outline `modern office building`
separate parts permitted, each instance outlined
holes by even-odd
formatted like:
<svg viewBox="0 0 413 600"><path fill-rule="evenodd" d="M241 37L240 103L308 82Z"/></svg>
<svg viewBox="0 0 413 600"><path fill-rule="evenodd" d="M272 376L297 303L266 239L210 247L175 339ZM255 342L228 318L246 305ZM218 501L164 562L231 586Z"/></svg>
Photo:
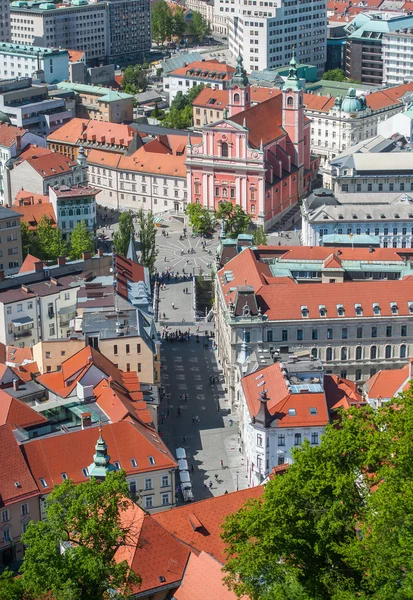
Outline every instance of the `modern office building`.
<svg viewBox="0 0 413 600"><path fill-rule="evenodd" d="M327 10L326 3L319 0L306 0L298 5L290 0L281 1L255 2L248 0L217 0L215 7L216 15L227 17L229 47L230 53L234 59L241 53L247 71L268 69L286 65L289 61L295 47L297 62L316 65L320 76L324 71L326 59L327 17Z"/></svg>
<svg viewBox="0 0 413 600"><path fill-rule="evenodd" d="M359 14L344 27L347 33L346 60L346 76L363 83L381 85L384 80L384 50L382 46L384 36L390 33L405 30L413 27L413 16L407 16L403 12L367 11ZM388 43L386 41L386 53L389 57ZM403 82L401 78L397 83Z"/></svg>
<svg viewBox="0 0 413 600"><path fill-rule="evenodd" d="M8 43L11 39L10 34L10 4L9 0L0 0L0 41Z"/></svg>
<svg viewBox="0 0 413 600"><path fill-rule="evenodd" d="M46 136L66 122L74 116L73 111L67 108L65 99L49 97L47 85L33 85L31 77L22 77L0 80L0 112L4 114L0 120L29 130L34 133Z"/></svg>
<svg viewBox="0 0 413 600"><path fill-rule="evenodd" d="M120 64L142 62L151 48L150 0L107 0L103 2L89 2L85 0L74 0L59 5L49 2L28 2L24 0L17 0L11 3L11 41L18 44L35 44L52 48L59 47L84 51L86 56L86 61L89 66L96 66L103 62Z"/></svg>
<svg viewBox="0 0 413 600"><path fill-rule="evenodd" d="M59 48L54 48L38 47L26 44L22 45L7 43L0 43L0 79L6 79L13 77L31 77L38 78L43 82L51 84L57 82L67 80L69 76L69 54L67 50Z"/></svg>
<svg viewBox="0 0 413 600"><path fill-rule="evenodd" d="M383 83L389 85L395 85L409 81L413 81L413 65L412 61L413 49L413 28L389 32L383 35L382 42L383 74Z"/></svg>

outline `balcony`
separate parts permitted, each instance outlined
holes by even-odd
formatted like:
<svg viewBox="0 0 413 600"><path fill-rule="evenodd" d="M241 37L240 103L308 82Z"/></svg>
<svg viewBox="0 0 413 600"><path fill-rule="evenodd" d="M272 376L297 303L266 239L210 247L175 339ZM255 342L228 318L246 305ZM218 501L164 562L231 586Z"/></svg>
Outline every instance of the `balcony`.
<svg viewBox="0 0 413 600"><path fill-rule="evenodd" d="M34 328L34 322L32 318L27 316L13 319L12 323L14 327L13 328L13 332L15 339L31 336Z"/></svg>

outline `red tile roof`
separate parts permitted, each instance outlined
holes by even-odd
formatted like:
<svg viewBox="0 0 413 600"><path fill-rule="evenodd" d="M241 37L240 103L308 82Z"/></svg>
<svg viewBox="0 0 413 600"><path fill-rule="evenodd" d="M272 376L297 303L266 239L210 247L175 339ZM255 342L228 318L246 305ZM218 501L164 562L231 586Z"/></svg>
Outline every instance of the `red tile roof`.
<svg viewBox="0 0 413 600"><path fill-rule="evenodd" d="M105 143L109 145L113 145L120 146L119 153L123 153L124 149L128 147L137 134L136 130L128 125L95 121L96 120L87 120L78 118L74 118L47 136L48 142L67 143L81 145L86 142L89 143Z"/></svg>
<svg viewBox="0 0 413 600"><path fill-rule="evenodd" d="M16 195L15 200L13 204L15 206L22 205L33 205L45 203L50 203L49 196L40 194L33 193L29 191L24 190L20 190Z"/></svg>
<svg viewBox="0 0 413 600"><path fill-rule="evenodd" d="M140 281L145 281L145 267L117 254L115 257L117 284L117 291L119 295L128 300L128 282L136 283Z"/></svg>
<svg viewBox="0 0 413 600"><path fill-rule="evenodd" d="M133 392L135 397L140 397L140 399L133 400L127 392L115 383L103 379L94 389L94 394L96 399L96 403L112 422L116 422L122 420L138 420L148 425L153 425L153 419L145 401L143 401L143 394L140 390L139 381L138 382L138 391ZM129 381L126 384L130 390L132 382Z"/></svg>
<svg viewBox="0 0 413 600"><path fill-rule="evenodd" d="M119 562L126 560L128 564L142 579L142 584L132 591L140 594L168 586L179 585L191 551L149 515L141 508L130 501L127 510L121 514L122 523L130 529L126 546L119 549L115 556L115 560Z"/></svg>
<svg viewBox="0 0 413 600"><path fill-rule="evenodd" d="M39 156L36 158L29 158L25 160L34 170L44 178L53 177L64 174L71 173L74 166L76 166L76 163L62 154L53 152L44 156ZM21 164L20 160L19 164Z"/></svg>
<svg viewBox="0 0 413 600"><path fill-rule="evenodd" d="M37 362L29 362L15 367L11 367L13 371L18 378L24 382L32 381L34 375L35 376L40 375L40 371Z"/></svg>
<svg viewBox="0 0 413 600"><path fill-rule="evenodd" d="M81 471L92 463L96 442L99 436L99 428L91 426L84 429L58 435L46 436L28 441L22 445L22 451L32 474L40 489L44 490L39 478L44 478L48 486L47 493L55 486L63 482L62 473L64 473L77 484L89 480ZM128 475L153 472L166 469L172 469L176 467L176 463L157 433L141 424L124 421L102 425L102 436L107 445L111 463L118 462ZM135 459L138 466L133 468L131 459ZM154 458L154 466L149 460L150 456ZM85 412L89 409L85 405Z"/></svg>
<svg viewBox="0 0 413 600"><path fill-rule="evenodd" d="M328 269L342 269L342 263L339 257L334 253L332 253L324 262L323 268Z"/></svg>
<svg viewBox="0 0 413 600"><path fill-rule="evenodd" d="M207 79L210 81L227 81L231 79L234 72L235 72L235 68L220 62L216 59L208 61L196 61L168 73L168 76L183 77L189 76L190 78ZM208 75L204 75L205 71L214 72L218 74L223 74L225 75L223 79L210 77ZM202 72L199 74L193 73L188 75L188 71L193 70Z"/></svg>
<svg viewBox="0 0 413 600"><path fill-rule="evenodd" d="M19 156L16 162L16 165L30 158L52 155L52 151L49 149L41 147L35 144L29 144L25 149Z"/></svg>
<svg viewBox="0 0 413 600"><path fill-rule="evenodd" d="M47 138L48 142L56 142L76 144L80 137L83 131L87 126L90 120L78 118L73 118L53 132L49 134Z"/></svg>
<svg viewBox="0 0 413 600"><path fill-rule="evenodd" d="M12 210L14 210L22 215L22 221L26 223L31 231L35 231L40 221L43 216L47 217L51 222L52 228L57 228L57 222L53 206L51 202L29 205L14 205ZM29 267L32 261L30 258ZM34 268L30 270L34 270Z"/></svg>
<svg viewBox="0 0 413 600"><path fill-rule="evenodd" d="M249 131L248 136L250 142L254 147L259 148L262 139L264 145L278 139L284 137L286 134L282 127L282 93L231 117L230 120L242 126L245 118Z"/></svg>
<svg viewBox="0 0 413 600"><path fill-rule="evenodd" d="M35 265L37 262L41 262L38 258L30 254L28 254L22 264L19 270L19 274L34 271L35 269ZM36 227L32 226L31 228L33 231ZM43 267L46 265L42 262ZM24 218L23 221L25 220Z"/></svg>
<svg viewBox="0 0 413 600"><path fill-rule="evenodd" d="M22 136L29 131L20 127L14 126L10 124L4 123L0 123L0 146L9 147L13 146L16 141L16 136L20 135Z"/></svg>
<svg viewBox="0 0 413 600"><path fill-rule="evenodd" d="M20 448L14 436L11 425L8 423L0 427L0 444L2 455L2 459L0 462L0 506L6 506L15 502L20 502L32 497L39 495L39 490L22 455Z"/></svg>
<svg viewBox="0 0 413 600"><path fill-rule="evenodd" d="M20 348L12 346L6 346L6 356L5 361L13 365L19 365L23 364L27 361L32 361L33 359L32 349L30 347L26 347Z"/></svg>
<svg viewBox="0 0 413 600"><path fill-rule="evenodd" d="M347 409L353 406L357 406L365 404L362 396L358 390L355 382L342 378L336 375L324 375L324 386L327 404L329 412L335 411L339 408L343 408Z"/></svg>
<svg viewBox="0 0 413 600"><path fill-rule="evenodd" d="M228 105L229 101L229 95L228 90L214 90L208 87L204 87L196 98L193 102L193 106L206 107L212 109L219 110L223 110Z"/></svg>
<svg viewBox="0 0 413 600"><path fill-rule="evenodd" d="M335 98L325 96L321 96L313 94L307 94L304 94L304 100L305 110L308 110L322 112L329 112L333 106L335 101Z"/></svg>
<svg viewBox="0 0 413 600"><path fill-rule="evenodd" d="M401 98L406 94L413 92L413 83L408 83L371 93L366 95L366 104L373 110L378 110L390 107L394 105L400 105Z"/></svg>
<svg viewBox="0 0 413 600"><path fill-rule="evenodd" d="M384 400L393 398L401 387L405 390L405 385L410 379L410 363L413 359L410 359L409 363L400 369L386 370L382 370L378 372L367 381L365 385L369 398L374 399L380 398Z"/></svg>
<svg viewBox="0 0 413 600"><path fill-rule="evenodd" d="M226 562L224 551L225 546L221 536L223 522L227 516L239 510L249 498L260 498L263 494L264 489L261 485L256 487L247 489L204 500L152 515L155 520L179 540L185 544L196 553L203 551L207 552L222 563Z"/></svg>
<svg viewBox="0 0 413 600"><path fill-rule="evenodd" d="M0 390L0 425L8 423L12 426L13 430L17 428L26 428L47 423L47 419L42 415L23 402L7 394L7 390Z"/></svg>
<svg viewBox="0 0 413 600"><path fill-rule="evenodd" d="M283 374L280 363L275 363L260 370L258 376L263 376L257 381L257 372L242 378L242 386L251 417L256 417L259 411L261 403L259 399L260 393L264 387L268 395L267 408L269 412L277 421L277 428L292 427L325 426L330 421L324 392L306 393L291 393L287 386L287 382ZM316 408L316 414L310 414L310 408ZM294 415L289 415L289 409L294 409Z"/></svg>
<svg viewBox="0 0 413 600"><path fill-rule="evenodd" d="M74 50L70 50L72 49L68 50L69 56L69 62L73 63L74 62L84 62L85 53L84 51Z"/></svg>
<svg viewBox="0 0 413 600"><path fill-rule="evenodd" d="M250 97L252 103L259 103L264 102L269 99L276 96L282 95L281 89L275 88L261 87L255 86L251 86L250 91Z"/></svg>
<svg viewBox="0 0 413 600"><path fill-rule="evenodd" d="M191 554L185 571L183 580L178 590L174 594L174 599L179 600L205 600L206 597L215 600L236 600L238 598L234 592L228 589L223 580L224 576L222 569L223 565L214 558L205 552L201 552L198 556ZM248 600L246 596L242 596L241 600Z"/></svg>

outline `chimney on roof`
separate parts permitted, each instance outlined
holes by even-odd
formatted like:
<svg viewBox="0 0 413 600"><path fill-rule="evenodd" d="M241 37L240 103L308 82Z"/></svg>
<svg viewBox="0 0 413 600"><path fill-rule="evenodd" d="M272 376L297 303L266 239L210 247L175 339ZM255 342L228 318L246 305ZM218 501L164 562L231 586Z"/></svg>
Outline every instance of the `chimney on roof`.
<svg viewBox="0 0 413 600"><path fill-rule="evenodd" d="M103 249L102 248L98 248L98 251L97 252L99 257L102 257L104 252L103 253Z"/></svg>
<svg viewBox="0 0 413 600"><path fill-rule="evenodd" d="M82 430L92 425L92 416L91 412L81 413L81 426Z"/></svg>
<svg viewBox="0 0 413 600"><path fill-rule="evenodd" d="M13 389L16 391L18 391L20 386L20 380L18 379L13 379Z"/></svg>
<svg viewBox="0 0 413 600"><path fill-rule="evenodd" d="M87 251L82 253L82 260L84 261L88 260L92 258L92 251Z"/></svg>
<svg viewBox="0 0 413 600"><path fill-rule="evenodd" d="M30 293L31 291L28 286L23 284L22 286L21 284L21 290L26 293Z"/></svg>
<svg viewBox="0 0 413 600"><path fill-rule="evenodd" d="M38 262L34 263L34 267L36 272L40 272L43 271L43 267L44 267L43 263L40 261L36 261Z"/></svg>
<svg viewBox="0 0 413 600"><path fill-rule="evenodd" d="M21 151L21 136L22 135L18 134L16 136L16 149L19 154Z"/></svg>
<svg viewBox="0 0 413 600"><path fill-rule="evenodd" d="M260 407L256 416L254 422L262 425L266 428L269 428L273 419L272 415L269 412L267 405L269 398L265 389L260 394L258 399L260 403Z"/></svg>
<svg viewBox="0 0 413 600"><path fill-rule="evenodd" d="M52 277L51 276L50 281L53 285L58 286L59 284L58 280L56 278Z"/></svg>
<svg viewBox="0 0 413 600"><path fill-rule="evenodd" d="M65 256L61 256L59 257L58 258L58 266L64 266L66 263L66 258Z"/></svg>

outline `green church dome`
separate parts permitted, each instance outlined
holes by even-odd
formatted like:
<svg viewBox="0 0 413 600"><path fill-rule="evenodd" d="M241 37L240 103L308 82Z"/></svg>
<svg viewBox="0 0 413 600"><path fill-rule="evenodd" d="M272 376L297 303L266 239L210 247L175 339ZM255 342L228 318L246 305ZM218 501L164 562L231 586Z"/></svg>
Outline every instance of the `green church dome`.
<svg viewBox="0 0 413 600"><path fill-rule="evenodd" d="M356 91L354 88L350 88L346 96L342 102L341 107L341 111L350 113L357 112L364 110L365 104L364 97L358 98L356 95Z"/></svg>

